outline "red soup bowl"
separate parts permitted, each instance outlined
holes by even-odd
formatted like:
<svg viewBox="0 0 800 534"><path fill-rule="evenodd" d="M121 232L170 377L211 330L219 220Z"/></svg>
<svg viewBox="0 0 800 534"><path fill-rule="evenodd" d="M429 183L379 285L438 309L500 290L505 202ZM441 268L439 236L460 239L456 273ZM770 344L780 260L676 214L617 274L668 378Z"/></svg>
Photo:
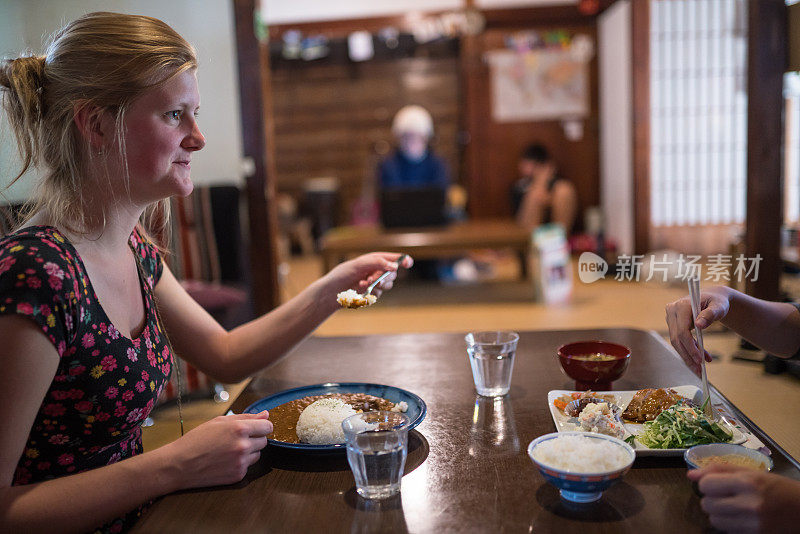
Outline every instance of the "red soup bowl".
<svg viewBox="0 0 800 534"><path fill-rule="evenodd" d="M611 391L613 381L618 379L625 373L630 357L630 349L620 344L602 341L582 341L563 345L558 350L558 356L562 369L567 376L575 380L575 390Z"/></svg>

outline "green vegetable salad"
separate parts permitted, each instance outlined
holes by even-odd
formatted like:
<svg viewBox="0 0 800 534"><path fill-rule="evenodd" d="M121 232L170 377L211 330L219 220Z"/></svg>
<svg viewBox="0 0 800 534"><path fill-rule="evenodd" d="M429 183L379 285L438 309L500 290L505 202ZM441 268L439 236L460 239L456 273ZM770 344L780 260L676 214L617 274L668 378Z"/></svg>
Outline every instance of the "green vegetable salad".
<svg viewBox="0 0 800 534"><path fill-rule="evenodd" d="M703 444L729 442L734 437L731 432L703 414L702 408L678 403L660 413L654 420L644 423L644 431L636 436L637 440L646 446L654 449L685 448Z"/></svg>

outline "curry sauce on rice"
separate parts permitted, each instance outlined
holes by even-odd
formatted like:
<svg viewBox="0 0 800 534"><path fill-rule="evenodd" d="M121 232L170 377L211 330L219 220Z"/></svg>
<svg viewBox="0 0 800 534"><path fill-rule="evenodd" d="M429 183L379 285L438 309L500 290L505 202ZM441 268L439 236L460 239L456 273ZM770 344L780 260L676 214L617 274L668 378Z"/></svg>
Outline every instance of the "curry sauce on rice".
<svg viewBox="0 0 800 534"><path fill-rule="evenodd" d="M310 404L323 399L338 399L353 408L356 413L379 410L405 412L408 407L406 402L395 403L386 399L363 393L337 393L324 395L309 396L293 400L269 410L269 419L273 424L273 433L269 435L269 439L290 443L302 443L297 433L297 425L301 414Z"/></svg>

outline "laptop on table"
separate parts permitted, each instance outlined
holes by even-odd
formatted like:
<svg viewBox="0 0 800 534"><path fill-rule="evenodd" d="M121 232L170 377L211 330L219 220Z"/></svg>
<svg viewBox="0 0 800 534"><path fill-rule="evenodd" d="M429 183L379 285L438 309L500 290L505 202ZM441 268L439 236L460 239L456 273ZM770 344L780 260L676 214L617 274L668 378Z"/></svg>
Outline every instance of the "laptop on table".
<svg viewBox="0 0 800 534"><path fill-rule="evenodd" d="M446 190L438 187L425 187L423 188L405 188L389 189L381 191L380 204L381 219L382 225L386 228L420 227L442 226L448 223L445 210L446 206Z"/></svg>

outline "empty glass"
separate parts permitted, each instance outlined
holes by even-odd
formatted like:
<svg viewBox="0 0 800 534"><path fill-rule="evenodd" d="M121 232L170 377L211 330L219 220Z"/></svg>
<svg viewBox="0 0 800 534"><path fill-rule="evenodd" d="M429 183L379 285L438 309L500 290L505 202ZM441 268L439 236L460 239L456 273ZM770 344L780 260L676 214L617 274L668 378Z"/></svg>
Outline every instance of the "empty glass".
<svg viewBox="0 0 800 534"><path fill-rule="evenodd" d="M346 418L342 423L346 440L348 461L354 476L358 494L367 499L380 499L392 496L400 491L401 479L403 473L407 452L409 418L400 412L375 411L357 414Z"/></svg>
<svg viewBox="0 0 800 534"><path fill-rule="evenodd" d="M465 338L475 386L478 394L485 396L501 396L508 393L510 386L515 354L519 337L518 333L507 331L470 332Z"/></svg>

